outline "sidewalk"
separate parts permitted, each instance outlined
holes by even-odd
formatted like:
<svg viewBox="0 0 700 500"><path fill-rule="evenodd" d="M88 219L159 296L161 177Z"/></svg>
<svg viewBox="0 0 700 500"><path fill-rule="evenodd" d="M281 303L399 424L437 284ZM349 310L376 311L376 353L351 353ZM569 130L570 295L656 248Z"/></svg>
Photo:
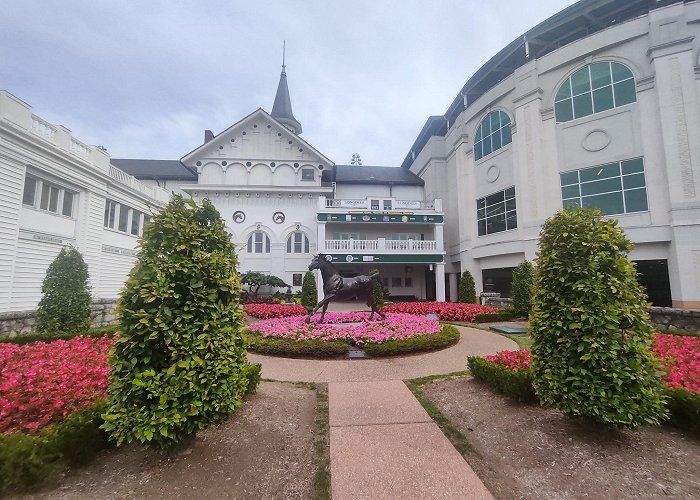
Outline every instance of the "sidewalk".
<svg viewBox="0 0 700 500"><path fill-rule="evenodd" d="M481 481L432 420L402 381L398 380L370 382L333 382L329 384L329 412L332 497L336 500L353 499L489 499L493 498Z"/></svg>

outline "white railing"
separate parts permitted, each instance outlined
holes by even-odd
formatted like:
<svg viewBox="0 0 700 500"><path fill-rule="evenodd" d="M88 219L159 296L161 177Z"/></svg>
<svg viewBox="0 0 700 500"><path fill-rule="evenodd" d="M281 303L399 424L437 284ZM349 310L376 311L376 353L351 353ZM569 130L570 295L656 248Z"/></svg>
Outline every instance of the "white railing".
<svg viewBox="0 0 700 500"><path fill-rule="evenodd" d="M142 183L134 177L119 169L110 164L109 169L109 176L111 177L120 183L129 187L151 198L162 202L167 203L169 199L169 193L164 188L149 186Z"/></svg>
<svg viewBox="0 0 700 500"><path fill-rule="evenodd" d="M325 208L357 209L370 210L390 211L395 210L433 210L435 206L433 201L409 200L396 200L392 198L387 198L375 197L377 198L357 199L325 199ZM384 201L391 201L391 208L385 207ZM377 200L379 203L372 207L371 200Z"/></svg>
<svg viewBox="0 0 700 500"><path fill-rule="evenodd" d="M32 131L37 135L43 138L52 142L54 141L57 128L51 124L35 115L32 115Z"/></svg>
<svg viewBox="0 0 700 500"><path fill-rule="evenodd" d="M369 251L383 253L410 252L432 252L441 251L436 240L388 240L384 239L372 240L325 240L325 244L324 251Z"/></svg>
<svg viewBox="0 0 700 500"><path fill-rule="evenodd" d="M71 138L71 142L70 147L71 152L81 157L86 158L89 153L89 146L74 138Z"/></svg>

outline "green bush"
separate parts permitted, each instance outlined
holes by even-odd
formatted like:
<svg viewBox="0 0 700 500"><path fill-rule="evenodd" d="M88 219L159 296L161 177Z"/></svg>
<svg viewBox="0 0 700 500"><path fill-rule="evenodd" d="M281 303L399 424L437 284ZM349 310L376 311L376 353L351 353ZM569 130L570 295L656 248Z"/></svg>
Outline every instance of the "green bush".
<svg viewBox="0 0 700 500"><path fill-rule="evenodd" d="M317 289L315 277L313 273L308 270L304 275L301 294L301 305L310 311L317 305Z"/></svg>
<svg viewBox="0 0 700 500"><path fill-rule="evenodd" d="M338 340L334 341L326 341L315 339L310 339L302 341L297 341L289 339L274 337L265 337L258 333L246 332L244 335L249 350L261 354L290 357L329 358L335 358L344 356L349 348L349 343Z"/></svg>
<svg viewBox="0 0 700 500"><path fill-rule="evenodd" d="M250 294L251 299L255 301L258 297L259 289L263 286L275 288L286 288L290 287L281 278L272 275L268 275L258 272L246 272L240 276L240 284L248 286L248 290L244 293ZM279 295L279 291L275 291L275 295Z"/></svg>
<svg viewBox="0 0 700 500"><path fill-rule="evenodd" d="M27 488L36 484L52 473L57 468L56 461L58 457L47 447L48 439L44 436L32 436L21 433L0 434L0 493L7 493L8 491Z"/></svg>
<svg viewBox="0 0 700 500"><path fill-rule="evenodd" d="M432 351L445 348L456 344L460 339L459 331L453 325L444 325L441 332L434 334L421 335L399 340L390 339L382 343L367 343L360 347L369 355L377 357L384 356L391 356L408 354L418 352Z"/></svg>
<svg viewBox="0 0 700 500"><path fill-rule="evenodd" d="M513 309L508 308L495 313L479 313L475 315L475 323L486 323L500 321L504 321L511 320L518 317Z"/></svg>
<svg viewBox="0 0 700 500"><path fill-rule="evenodd" d="M378 276L372 280L372 284L371 299L373 303L377 309L381 309L385 305L384 294L384 288L379 277L379 269L372 269L368 272L370 276L374 275Z"/></svg>
<svg viewBox="0 0 700 500"><path fill-rule="evenodd" d="M584 416L601 422L634 428L644 424L658 424L665 416L660 373L649 350L653 330L650 325L645 295L637 281L634 267L626 257L633 245L618 227L616 220L602 218L596 209L562 210L545 223L542 229L533 286L533 307L531 316L532 354L535 388L541 401L567 414Z"/></svg>
<svg viewBox="0 0 700 500"><path fill-rule="evenodd" d="M104 422L101 415L107 410L107 404L105 400L101 400L89 406L74 411L51 433L50 445L60 457L70 465L83 465L88 463L93 459L97 452L109 446L108 436L100 427Z"/></svg>
<svg viewBox="0 0 700 500"><path fill-rule="evenodd" d="M666 388L667 402L667 407L669 411L669 419L668 423L700 438L700 394L683 389L673 388Z"/></svg>
<svg viewBox="0 0 700 500"><path fill-rule="evenodd" d="M86 331L90 327L91 299L88 282L88 268L81 255L77 250L71 247L63 247L55 259L49 266L42 284L42 297L38 305L37 314L36 331L42 334L69 333L77 333Z"/></svg>
<svg viewBox="0 0 700 500"><path fill-rule="evenodd" d="M474 378L488 385L501 393L508 395L521 402L528 403L538 403L538 399L533 386L533 373L531 367L521 369L516 372L502 365L488 361L481 357L477 356L473 356L468 358L467 362L471 373Z"/></svg>
<svg viewBox="0 0 700 500"><path fill-rule="evenodd" d="M0 337L0 343L11 343L19 345L23 345L35 342L40 342L49 343L55 340L69 340L78 336L92 337L113 336L118 332L118 325L95 328L80 333L28 334L23 334L12 337Z"/></svg>
<svg viewBox="0 0 700 500"><path fill-rule="evenodd" d="M224 222L213 205L206 199L199 208L193 201L175 195L168 204L145 228L136 263L121 294L117 312L120 322L120 332L110 355L109 408L103 416L105 420L103 427L117 443L137 441L156 448L168 449L183 439L230 415L241 403L247 384L244 368L246 361L245 344L240 334L242 314L237 304L240 292L240 282L235 271L237 264L234 248Z"/></svg>
<svg viewBox="0 0 700 500"><path fill-rule="evenodd" d="M531 307L532 283L534 268L530 262L526 260L520 264L513 270L512 277L512 294L513 308L516 316L527 318L530 315Z"/></svg>
<svg viewBox="0 0 700 500"><path fill-rule="evenodd" d="M261 364L256 363L252 364L248 363L243 368L243 373L247 381L246 394L250 394L255 393L260 382L261 378L261 372L262 368Z"/></svg>
<svg viewBox="0 0 700 500"><path fill-rule="evenodd" d="M473 277L469 270L465 270L462 274L460 279L458 291L458 302L463 303L476 303L476 295L475 282Z"/></svg>

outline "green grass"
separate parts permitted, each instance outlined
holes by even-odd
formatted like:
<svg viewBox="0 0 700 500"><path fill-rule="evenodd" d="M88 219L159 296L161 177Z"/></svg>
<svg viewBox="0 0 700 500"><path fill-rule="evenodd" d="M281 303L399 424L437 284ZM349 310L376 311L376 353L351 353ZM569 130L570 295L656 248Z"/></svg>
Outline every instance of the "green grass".
<svg viewBox="0 0 700 500"><path fill-rule="evenodd" d="M405 381L406 385L444 434L465 459L469 457L481 457L464 435L454 426L450 422L442 413L434 403L428 399L422 391L422 387L426 384L438 380L447 380L462 377L468 375L469 371L461 371L443 375L437 375L419 378Z"/></svg>
<svg viewBox="0 0 700 500"><path fill-rule="evenodd" d="M315 472L313 480L312 497L315 500L331 500L331 494L330 449L330 433L329 418L328 389L326 384L314 384L317 399L316 410L314 425L314 440Z"/></svg>

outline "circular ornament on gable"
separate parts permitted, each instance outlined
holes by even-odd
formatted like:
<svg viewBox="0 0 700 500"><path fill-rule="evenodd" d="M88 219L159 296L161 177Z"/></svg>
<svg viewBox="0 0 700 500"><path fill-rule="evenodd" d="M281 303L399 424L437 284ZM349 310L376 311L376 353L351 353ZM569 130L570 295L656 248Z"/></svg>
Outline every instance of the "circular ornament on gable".
<svg viewBox="0 0 700 500"><path fill-rule="evenodd" d="M584 137L581 144L586 151L593 152L601 151L609 145L611 141L611 136L606 130L600 129L596 129L587 133Z"/></svg>
<svg viewBox="0 0 700 500"><path fill-rule="evenodd" d="M284 213L279 211L273 214L272 218L273 222L277 224L281 224L285 221L286 217Z"/></svg>
<svg viewBox="0 0 700 500"><path fill-rule="evenodd" d="M242 211L237 211L233 213L232 218L235 223L241 223L245 221L246 217L245 213Z"/></svg>
<svg viewBox="0 0 700 500"><path fill-rule="evenodd" d="M495 165L491 165L488 169L486 175L486 179L489 183L493 183L494 182L498 179L500 175L500 171L499 167Z"/></svg>

